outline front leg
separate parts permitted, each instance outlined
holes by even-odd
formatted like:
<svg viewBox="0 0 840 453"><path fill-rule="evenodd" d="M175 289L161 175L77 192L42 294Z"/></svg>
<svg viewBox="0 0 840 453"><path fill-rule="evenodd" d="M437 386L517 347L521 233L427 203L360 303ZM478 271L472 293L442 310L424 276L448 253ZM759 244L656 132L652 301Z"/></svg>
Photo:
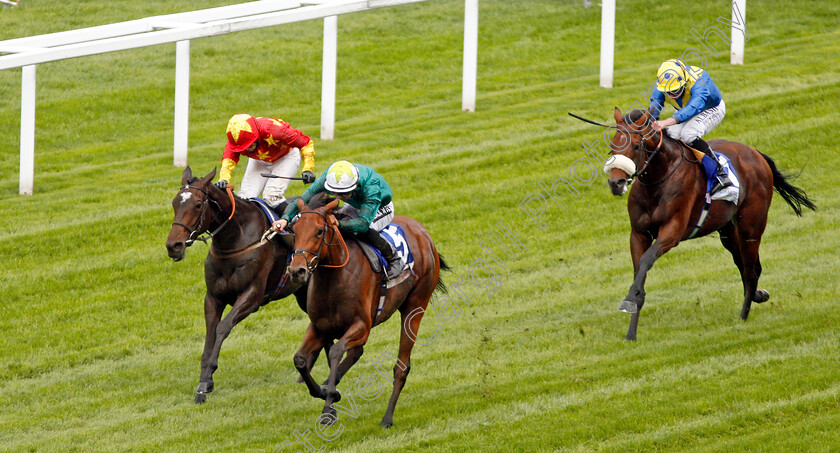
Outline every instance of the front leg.
<svg viewBox="0 0 840 453"><path fill-rule="evenodd" d="M217 310L216 321L213 330L212 346L208 354L207 348L211 340L209 332L205 346L205 352L202 358L202 377L197 392L195 403L204 403L207 394L213 390L212 375L218 367L218 360L222 344L229 334L234 326L258 309L262 301L263 287L252 286L240 295L228 314L219 323L218 318L221 314L223 307L221 303ZM211 329L209 320L206 328Z"/></svg>
<svg viewBox="0 0 840 453"><path fill-rule="evenodd" d="M294 364L300 375L302 383L305 383L311 396L325 400L326 396L322 388L314 380L311 375L311 368L320 351L326 344L326 343L316 331L311 322L307 329L301 346L294 356Z"/></svg>
<svg viewBox="0 0 840 453"><path fill-rule="evenodd" d="M646 245L644 238L639 234L634 233L631 237L631 251L634 257L635 278L624 301L620 305L619 310L628 313L632 314L630 323L626 337L626 340L632 341L636 339L639 312L644 303L645 294L644 285L647 273L659 257L678 244L685 228L685 220L679 217L674 217L669 223L660 228L655 242L642 253L640 258L636 259L636 253Z"/></svg>
<svg viewBox="0 0 840 453"><path fill-rule="evenodd" d="M201 360L201 367L200 382L196 390L195 403L199 404L205 402L206 398L206 394L213 391L214 384L212 379L212 375L215 369L210 367L212 351L216 341L216 330L224 308L224 304L208 293L206 293L204 307L206 331L204 349Z"/></svg>
<svg viewBox="0 0 840 453"><path fill-rule="evenodd" d="M370 333L371 325L358 318L348 329L339 341L331 347L328 356L330 363L330 375L327 383L322 389L326 397L323 412L321 423L331 425L336 421L336 410L333 406L334 402L340 401L341 395L335 387L341 378L358 359L361 355ZM342 361L346 351L349 357Z"/></svg>
<svg viewBox="0 0 840 453"><path fill-rule="evenodd" d="M640 274L640 265L643 254L650 249L653 241L652 237L648 233L632 230L630 237L630 247L634 270L634 284L631 286L630 291L624 301L619 308L620 311L631 313L636 313L644 302L645 293L644 290L645 273L641 274L641 283L637 285Z"/></svg>

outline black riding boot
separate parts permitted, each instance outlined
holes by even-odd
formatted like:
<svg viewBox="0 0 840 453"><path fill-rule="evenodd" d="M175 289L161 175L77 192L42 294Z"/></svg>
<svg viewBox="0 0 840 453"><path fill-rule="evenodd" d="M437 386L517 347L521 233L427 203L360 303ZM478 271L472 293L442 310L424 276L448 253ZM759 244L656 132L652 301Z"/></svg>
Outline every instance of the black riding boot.
<svg viewBox="0 0 840 453"><path fill-rule="evenodd" d="M402 260L390 242L383 238L380 233L373 229L368 229L368 231L361 236L366 242L380 250L388 265L387 275L387 279L390 280L399 276L404 266Z"/></svg>
<svg viewBox="0 0 840 453"><path fill-rule="evenodd" d="M702 152L714 161L717 169L716 174L717 184L712 188L712 192L715 193L724 188L734 185L713 153L707 142L700 138L696 138L689 146Z"/></svg>

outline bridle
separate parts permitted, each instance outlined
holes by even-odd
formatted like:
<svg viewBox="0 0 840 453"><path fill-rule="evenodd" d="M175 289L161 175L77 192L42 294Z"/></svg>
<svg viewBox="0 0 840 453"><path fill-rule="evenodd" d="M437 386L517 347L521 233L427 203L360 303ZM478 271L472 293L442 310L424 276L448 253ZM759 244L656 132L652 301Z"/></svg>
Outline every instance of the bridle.
<svg viewBox="0 0 840 453"><path fill-rule="evenodd" d="M648 150L646 146L645 134L641 131L632 130L619 128L619 125L609 125L597 122L569 113L569 115L575 118L588 123L608 128L616 129L617 132L624 132L628 134L637 134L641 136L640 149L639 158L644 160L643 166L635 165L637 169L633 174L628 176L628 185L631 185L636 178L645 174L651 161L661 150L665 134L664 130L654 131L654 134L659 133L660 137L657 146L652 150ZM656 182L645 182L639 179L640 184L647 186L651 186L660 184L666 180L676 172L686 158L681 153L682 157L675 168L665 176Z"/></svg>
<svg viewBox="0 0 840 453"><path fill-rule="evenodd" d="M217 228L213 232L209 232L206 236L198 236L208 229L203 227L208 204L208 201L213 203L217 207L217 212L213 218L215 218L221 210L221 206L214 200L210 198L205 188L191 186L188 182L178 193L188 190L194 190L202 192L205 198L201 201L202 205L198 220L193 228L183 223L177 221L173 221L173 225L177 225L186 229L189 233L188 239L184 242L187 248L197 241L207 242L207 240L213 237L226 226L227 223L234 217L235 211L235 201L233 195L231 185L227 186L226 191L231 199L232 211L229 217Z"/></svg>
<svg viewBox="0 0 840 453"><path fill-rule="evenodd" d="M658 143L653 150L649 150L645 145L646 141L645 136L641 131L633 131L619 128L617 125L613 127L619 132L624 132L630 134L637 134L641 136L639 158L644 160L643 166L636 165L637 170L633 174L628 176L628 185L632 184L635 179L645 174L652 159L658 154L661 149L664 138L664 130L655 131L654 134L658 132L660 136ZM667 175L659 181L652 183L646 183L640 179L639 180L640 184L647 186L660 184L670 177L682 163L680 159L680 163Z"/></svg>
<svg viewBox="0 0 840 453"><path fill-rule="evenodd" d="M307 271L311 273L317 268L320 263L321 255L321 251L325 246L328 250L330 246L340 246L344 249L345 261L340 265L330 265L324 264L323 267L328 268L340 268L345 266L349 261L349 251L345 242L336 225L331 225L327 215L321 212L312 210L301 211L299 215L308 214L316 214L320 216L324 219L324 225L322 229L321 241L317 252L310 250L301 248L297 248L293 251L291 259L298 255L302 255L306 264ZM337 237L338 241L333 243L327 242L327 231L332 231L333 237ZM310 260L306 260L306 254L313 255Z"/></svg>

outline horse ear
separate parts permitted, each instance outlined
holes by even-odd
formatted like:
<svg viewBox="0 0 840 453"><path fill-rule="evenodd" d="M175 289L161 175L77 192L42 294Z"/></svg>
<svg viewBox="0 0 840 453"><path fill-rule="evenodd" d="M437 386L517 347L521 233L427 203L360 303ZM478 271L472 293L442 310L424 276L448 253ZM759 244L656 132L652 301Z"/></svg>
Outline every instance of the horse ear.
<svg viewBox="0 0 840 453"><path fill-rule="evenodd" d="M189 180L192 179L192 172L191 167L187 166L184 171L182 175L182 186L186 186L187 185Z"/></svg>
<svg viewBox="0 0 840 453"><path fill-rule="evenodd" d="M614 115L617 124L623 124L624 122L622 114L619 108L615 106Z"/></svg>
<svg viewBox="0 0 840 453"><path fill-rule="evenodd" d="M202 179L207 182L212 181L216 174L216 167L214 167L214 169L207 175Z"/></svg>
<svg viewBox="0 0 840 453"><path fill-rule="evenodd" d="M339 198L338 200L337 198L332 201L326 205L325 210L326 214L331 212L336 208L339 202Z"/></svg>
<svg viewBox="0 0 840 453"><path fill-rule="evenodd" d="M298 198L296 201L297 206L300 211L307 209L307 207L305 203L304 203L302 199Z"/></svg>

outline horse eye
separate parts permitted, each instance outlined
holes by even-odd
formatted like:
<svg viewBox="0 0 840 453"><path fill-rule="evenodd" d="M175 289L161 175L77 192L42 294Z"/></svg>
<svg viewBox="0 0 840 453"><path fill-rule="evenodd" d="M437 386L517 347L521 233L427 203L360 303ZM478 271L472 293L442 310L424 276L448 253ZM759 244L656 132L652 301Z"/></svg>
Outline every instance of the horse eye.
<svg viewBox="0 0 840 453"><path fill-rule="evenodd" d="M194 207L194 209L200 209L202 207L202 203L197 203Z"/></svg>
<svg viewBox="0 0 840 453"><path fill-rule="evenodd" d="M317 237L321 237L323 235L324 231L325 230L318 230L316 234Z"/></svg>

